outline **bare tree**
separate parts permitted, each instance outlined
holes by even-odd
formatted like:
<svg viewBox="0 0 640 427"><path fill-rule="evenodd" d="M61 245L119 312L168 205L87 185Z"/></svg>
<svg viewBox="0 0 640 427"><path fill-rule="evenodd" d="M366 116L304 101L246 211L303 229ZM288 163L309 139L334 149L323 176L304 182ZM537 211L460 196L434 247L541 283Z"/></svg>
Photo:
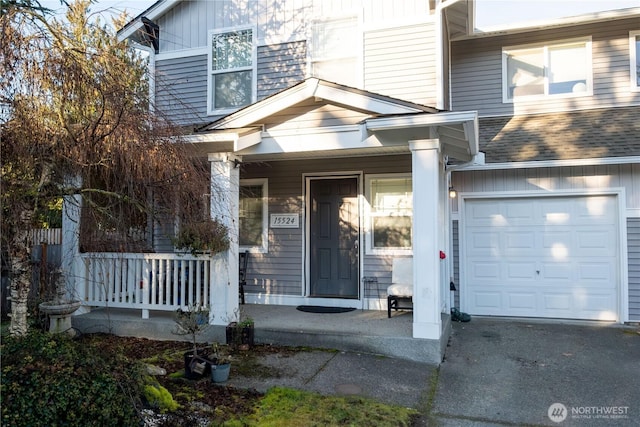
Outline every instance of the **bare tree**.
<svg viewBox="0 0 640 427"><path fill-rule="evenodd" d="M27 297L30 285L30 249L23 232L33 227L39 210L66 195L82 194L81 249L115 251L128 249L131 229L145 227L148 216L181 217L187 222L198 222L207 218L206 200L202 196L208 193L209 167L191 155L190 147L179 138L180 130L158 116L149 114L146 59L124 42L118 42L112 28L124 25L124 16L111 27L90 16L90 0L79 0L69 5L65 20L52 18L34 1L19 2L2 0L0 63L3 69L0 78L0 126L2 149L1 166L2 246L11 259L12 334L24 334L27 329Z"/></svg>

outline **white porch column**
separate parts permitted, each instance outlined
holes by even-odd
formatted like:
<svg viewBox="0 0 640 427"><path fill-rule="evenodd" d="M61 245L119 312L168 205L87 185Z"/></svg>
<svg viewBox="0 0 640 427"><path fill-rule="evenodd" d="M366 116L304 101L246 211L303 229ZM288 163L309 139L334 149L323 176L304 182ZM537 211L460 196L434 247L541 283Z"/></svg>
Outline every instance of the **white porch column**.
<svg viewBox="0 0 640 427"><path fill-rule="evenodd" d="M413 272L414 282L413 305L413 338L440 339L441 334L440 283L439 239L440 235L439 204L440 199L439 158L440 143L438 139L427 139L423 140L409 141L409 146L412 153L413 216Z"/></svg>
<svg viewBox="0 0 640 427"><path fill-rule="evenodd" d="M63 196L62 219L62 237L61 246L62 256L61 265L65 280L65 287L68 295L73 299L84 301L86 297L86 283L84 263L80 255L79 245L82 198L80 194ZM82 314L90 311L90 307L82 306L72 314L75 315ZM79 182L73 180L70 185L75 185L79 187Z"/></svg>
<svg viewBox="0 0 640 427"><path fill-rule="evenodd" d="M210 213L212 218L216 219L228 227L230 240L230 250L215 257L223 259L221 263L212 262L211 276L210 303L211 308L212 324L219 325L225 325L234 318L234 312L238 310L239 301L238 294L239 267L238 254L238 232L239 171L235 166L234 157L227 153L212 153L207 157L211 163L211 183L210 187L211 201Z"/></svg>

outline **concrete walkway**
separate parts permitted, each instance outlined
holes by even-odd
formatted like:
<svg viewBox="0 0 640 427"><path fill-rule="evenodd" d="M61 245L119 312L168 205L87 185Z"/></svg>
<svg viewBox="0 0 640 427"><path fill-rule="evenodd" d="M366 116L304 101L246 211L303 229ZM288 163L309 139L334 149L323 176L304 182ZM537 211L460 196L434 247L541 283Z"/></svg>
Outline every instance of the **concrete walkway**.
<svg viewBox="0 0 640 427"><path fill-rule="evenodd" d="M272 368L273 376L266 378L247 378L236 376L229 380L229 385L254 388L263 391L275 385L279 385L327 394L357 394L420 410L423 415L417 424L423 426L510 426L537 425L588 426L640 426L640 337L635 328L590 323L570 324L555 322L475 318L469 323L455 323L445 360L440 367L423 363L360 353L318 351L302 352L291 356L273 355L264 358L261 363Z"/></svg>

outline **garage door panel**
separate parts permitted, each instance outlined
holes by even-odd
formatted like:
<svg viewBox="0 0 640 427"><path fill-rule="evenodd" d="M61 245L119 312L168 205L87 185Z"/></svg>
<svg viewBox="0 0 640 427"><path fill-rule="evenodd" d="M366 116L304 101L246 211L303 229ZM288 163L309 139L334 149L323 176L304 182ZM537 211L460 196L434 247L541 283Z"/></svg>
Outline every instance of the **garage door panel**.
<svg viewBox="0 0 640 427"><path fill-rule="evenodd" d="M536 263L529 261L527 262L509 262L506 266L507 275L506 279L513 281L518 280L528 279L528 281L533 281L536 277Z"/></svg>
<svg viewBox="0 0 640 427"><path fill-rule="evenodd" d="M500 279L500 273L501 265L497 262L484 261L479 260L479 261L473 264L473 270L472 274L479 280L491 280L495 281Z"/></svg>
<svg viewBox="0 0 640 427"><path fill-rule="evenodd" d="M572 293L564 292L551 291L549 292L542 292L542 298L543 306L548 313L553 313L559 317L566 317L570 314L571 308L571 302L573 299ZM561 315L561 312L564 312L564 315Z"/></svg>
<svg viewBox="0 0 640 427"><path fill-rule="evenodd" d="M542 262L541 265L542 267L540 271L542 276L542 280L568 281L572 279L574 270L572 264L567 262L563 263L553 262Z"/></svg>
<svg viewBox="0 0 640 427"><path fill-rule="evenodd" d="M618 243L617 202L614 196L580 196L516 199L474 200L466 201L464 213L464 264L465 278L462 293L462 309L472 314L592 319L616 318L618 293Z"/></svg>
<svg viewBox="0 0 640 427"><path fill-rule="evenodd" d="M535 249L536 236L534 232L518 231L513 231L504 233L503 237L505 241L504 249L511 250L530 250Z"/></svg>
<svg viewBox="0 0 640 427"><path fill-rule="evenodd" d="M514 310L520 311L523 310L535 312L537 304L536 303L536 293L522 293L512 292L507 295L508 307L511 313Z"/></svg>
<svg viewBox="0 0 640 427"><path fill-rule="evenodd" d="M494 292L488 291L484 291L480 292L474 292L472 296L475 305L482 313L477 314L488 314L496 310L499 310L503 305L502 300L502 296L501 292L495 291Z"/></svg>

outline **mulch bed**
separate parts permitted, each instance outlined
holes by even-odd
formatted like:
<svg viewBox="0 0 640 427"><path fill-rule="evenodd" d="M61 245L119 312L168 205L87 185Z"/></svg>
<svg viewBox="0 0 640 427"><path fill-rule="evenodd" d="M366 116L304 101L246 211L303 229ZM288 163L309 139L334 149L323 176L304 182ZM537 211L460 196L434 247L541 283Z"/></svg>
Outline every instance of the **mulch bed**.
<svg viewBox="0 0 640 427"><path fill-rule="evenodd" d="M118 348L128 359L141 360L158 356L158 360L153 364L166 370L168 375L157 377L159 381L173 396L181 406L179 410L170 414L152 414L153 422L147 421L147 425L160 426L187 426L207 425L212 422L217 424L234 417L252 413L255 402L263 395L254 390L246 390L213 383L209 376L198 380L188 380L183 377L173 377L169 374L184 371L183 353L191 349L190 343L177 341L158 341L141 338L126 337L104 334L95 334L81 338L90 340L101 349L108 353ZM290 354L297 352L293 348L263 345L257 345L252 349L237 355L237 359L240 365L244 361L252 363L260 356L273 353ZM232 376L234 367L232 363Z"/></svg>

